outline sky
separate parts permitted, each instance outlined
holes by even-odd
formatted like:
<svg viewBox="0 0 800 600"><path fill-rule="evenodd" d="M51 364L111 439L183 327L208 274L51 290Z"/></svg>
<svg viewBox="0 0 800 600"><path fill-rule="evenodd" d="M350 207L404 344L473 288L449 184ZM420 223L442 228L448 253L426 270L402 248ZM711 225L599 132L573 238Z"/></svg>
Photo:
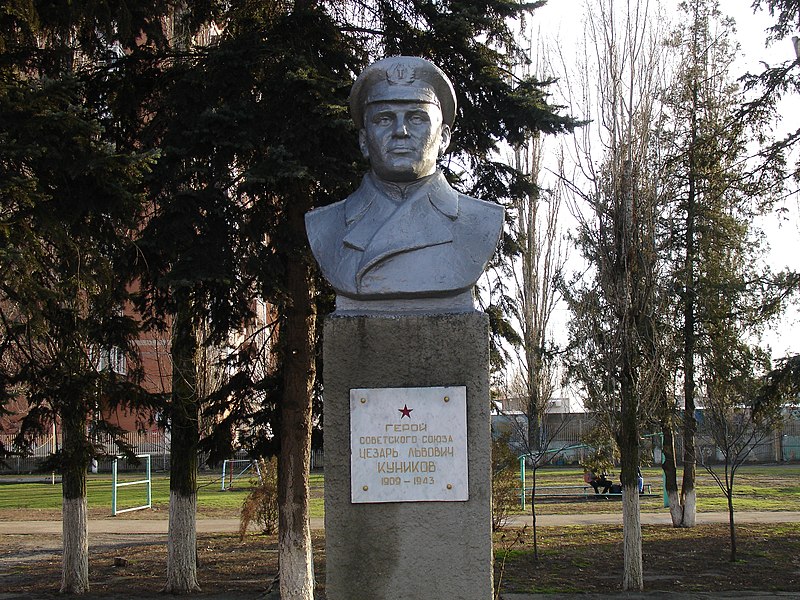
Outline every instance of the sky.
<svg viewBox="0 0 800 600"><path fill-rule="evenodd" d="M773 21L765 11L754 14L751 5L753 0L720 0L721 11L736 21L737 36L741 47L740 58L734 69L737 76L746 72L760 72L763 67L759 61L764 61L773 65L796 58L790 38L765 48L766 36L765 31ZM787 268L800 270L800 194L795 193L783 205L788 212L782 220L772 213L757 223L765 232L770 248L766 259L775 273ZM534 27L538 27L542 37L557 41L567 56L584 42L582 21L586 10L584 0L550 0L547 5L535 11L531 20ZM766 331L763 341L771 347L773 358L779 358L791 353L800 353L800 311L794 306L781 320ZM782 116L784 130L800 127L800 112L796 96L784 102L778 109ZM562 327L567 317L566 308L561 308L555 318L558 327ZM671 14L677 14L675 0L664 0L663 5L672 7Z"/></svg>

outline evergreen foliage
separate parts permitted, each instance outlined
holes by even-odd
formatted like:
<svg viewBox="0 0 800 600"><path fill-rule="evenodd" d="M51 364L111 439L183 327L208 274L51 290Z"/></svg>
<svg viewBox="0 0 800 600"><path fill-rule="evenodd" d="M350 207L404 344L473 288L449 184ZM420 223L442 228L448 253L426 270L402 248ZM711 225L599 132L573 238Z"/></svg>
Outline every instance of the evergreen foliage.
<svg viewBox="0 0 800 600"><path fill-rule="evenodd" d="M50 10L27 4L4 12L2 68L50 76L81 66L85 77L84 96L105 123L97 137L125 152L148 151L159 158L147 176L149 207L138 215L140 232L124 272L143 282L137 305L149 326L166 327L166 316L175 313L173 292L186 289L192 299L193 319L210 327L206 342L219 345L251 317L251 299L259 294L284 313L286 261L305 251L305 238L285 227L286 205L310 208L342 199L353 189L365 167L347 111L347 95L353 78L373 57L390 53L422 54L440 64L458 84L459 112L451 159L444 165L464 192L500 202L511 197L516 172L491 158L499 140L522 139L534 131L550 133L569 130L574 124L548 104L545 82L511 77L511 66L523 58L506 20L526 13L540 5L494 0L480 3L374 2L348 12L339 3L299 3L293 9L281 3L237 3L225 6L197 2L178 15L167 2L140 3L112 11L109 4L88 3ZM211 43L178 48L170 43L167 16L191 35L199 34L212 17L223 33ZM323 285L320 300L331 295Z"/></svg>
<svg viewBox="0 0 800 600"><path fill-rule="evenodd" d="M309 251L302 219L307 210L346 198L365 170L346 100L354 77L373 59L395 53L423 55L440 65L457 84L459 111L451 156L442 165L462 192L504 203L518 190L531 187L513 169L492 159L499 142L521 140L536 132L568 132L575 124L549 103L545 82L511 76L513 64L523 58L507 23L540 5L506 0L431 3L421 1L176 3L151 0L141 3L74 2L50 5L22 2L0 9L0 73L2 80L3 249L3 403L22 392L31 403L30 426L45 426L55 408L76 424L86 417L99 392L151 407L153 398L136 392L137 361L131 342L139 324L118 314L135 280L134 304L146 328L172 332L173 400L162 411L173 432L174 470L184 473L171 488L184 494L194 494L193 458L201 447L217 461L229 453L233 428L245 421L251 424L247 445L254 454L298 453L293 463L302 470L311 426L311 389L322 390L315 373L316 311L330 311L332 293L319 277ZM255 299L267 300L275 311L268 357L251 331L244 343L232 343L233 335L249 328ZM230 374L214 392L199 392L197 355L204 346L220 349L217 369ZM106 351L113 347L128 352L130 378L122 379L92 368L91 348ZM11 349L25 349L25 339L44 356L12 357ZM301 473L279 469L282 481L302 483ZM89 451L82 442L76 469L84 471ZM201 433L200 420L218 423ZM43 367L62 369L44 377ZM283 425L293 437L280 437Z"/></svg>
<svg viewBox="0 0 800 600"><path fill-rule="evenodd" d="M786 50L786 59L777 65L771 65L762 62L765 68L759 73L747 73L742 78L745 91L753 94L742 104L738 117L743 120L753 119L763 121L778 116L779 103L784 99L797 98L800 94L800 40L800 3L796 0L755 0L752 4L754 11L765 7L776 20L768 30L766 44L780 43ZM795 182L800 181L800 160L793 165L787 164L787 154L797 150L800 139L800 128L793 131L789 131L776 140L767 137L760 133L758 139L762 146L760 153L761 162L758 168L765 172L793 178ZM795 56L792 57L791 45L794 45Z"/></svg>
<svg viewBox="0 0 800 600"><path fill-rule="evenodd" d="M128 296L125 276L121 274L122 258L130 246L144 199L141 181L153 162L150 153L118 148L109 132L115 128L101 91L113 68L113 24L99 22L93 6L82 3L48 9L21 2L17 11L5 10L0 17L9 26L0 35L0 198L0 321L0 402L4 407L12 400L25 400L16 446L24 453L44 428L60 426L64 442L48 466L62 472L65 532L61 592L78 593L88 590L88 561L86 509L86 475L91 458L106 450L95 443L109 433L122 451L127 450L119 439L120 431L105 420L105 412L121 404L134 410L152 408L152 398L139 389L138 353L133 342L139 330L135 321L123 314ZM116 373L109 365L111 356L126 358L126 373Z"/></svg>
<svg viewBox="0 0 800 600"><path fill-rule="evenodd" d="M85 419L93 412L96 428L113 430L96 410L101 397L112 407L118 403L149 402L136 385L139 372L137 354L132 342L138 332L135 321L122 315L128 291L119 273L123 255L130 247L143 199L141 182L154 158L144 152L122 152L104 137L106 129L104 106L87 102L95 76L85 71L64 70L57 78L36 78L12 68L5 71L0 87L0 120L4 123L1 139L3 159L0 163L0 193L2 197L0 259L2 263L2 345L3 405L19 395L27 399L29 406L18 441L23 448L44 427L74 412ZM127 358L127 378L101 368L101 360L113 351ZM76 456L62 458L63 467L75 461L86 465L93 451L85 439Z"/></svg>

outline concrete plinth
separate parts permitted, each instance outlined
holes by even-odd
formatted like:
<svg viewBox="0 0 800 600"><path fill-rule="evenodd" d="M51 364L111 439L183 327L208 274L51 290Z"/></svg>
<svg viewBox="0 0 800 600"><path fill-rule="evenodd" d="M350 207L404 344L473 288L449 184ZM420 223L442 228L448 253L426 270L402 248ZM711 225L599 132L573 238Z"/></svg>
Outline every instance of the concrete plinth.
<svg viewBox="0 0 800 600"><path fill-rule="evenodd" d="M328 600L488 600L492 599L491 488L491 436L490 425L488 319L483 312L414 316L330 316L324 326L324 431L325 465L326 591ZM410 387L466 386L467 398L468 501L351 503L350 389Z"/></svg>

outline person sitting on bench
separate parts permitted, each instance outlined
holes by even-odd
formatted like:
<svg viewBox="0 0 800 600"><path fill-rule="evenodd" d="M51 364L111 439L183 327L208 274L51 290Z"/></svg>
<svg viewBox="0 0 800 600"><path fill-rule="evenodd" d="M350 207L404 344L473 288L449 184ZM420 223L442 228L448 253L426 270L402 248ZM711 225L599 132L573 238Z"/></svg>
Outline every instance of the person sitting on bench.
<svg viewBox="0 0 800 600"><path fill-rule="evenodd" d="M607 474L604 472L598 476L592 471L586 471L584 478L585 482L589 484L594 490L595 494L599 494L601 486L603 489L603 494L609 493L613 482L607 478Z"/></svg>

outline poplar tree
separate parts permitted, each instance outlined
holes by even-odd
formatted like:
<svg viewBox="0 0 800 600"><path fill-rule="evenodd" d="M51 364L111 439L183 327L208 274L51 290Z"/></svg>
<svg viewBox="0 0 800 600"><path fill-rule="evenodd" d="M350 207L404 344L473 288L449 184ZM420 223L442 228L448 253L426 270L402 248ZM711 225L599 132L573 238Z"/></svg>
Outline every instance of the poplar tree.
<svg viewBox="0 0 800 600"><path fill-rule="evenodd" d="M581 108L589 121L596 113L594 130L577 141L577 158L584 176L573 180L563 172L562 177L570 193L567 198L577 222L576 243L589 267L565 287L565 297L573 314L569 327L571 351L567 371L585 392L587 408L594 412L603 429L611 433L619 449L621 465L624 563L622 589L643 589L642 546L637 470L639 466L641 430L661 393L664 380L665 339L659 318L664 306L660 283L664 272L662 228L664 200L659 187L659 163L652 151L654 138L651 126L659 117L658 95L663 75L663 56L659 36L660 15L646 3L631 3L617 10L613 2L602 2L591 8L586 31L597 63L581 65L586 97L597 100ZM580 144L593 136L599 139L602 153L599 165L590 145Z"/></svg>

